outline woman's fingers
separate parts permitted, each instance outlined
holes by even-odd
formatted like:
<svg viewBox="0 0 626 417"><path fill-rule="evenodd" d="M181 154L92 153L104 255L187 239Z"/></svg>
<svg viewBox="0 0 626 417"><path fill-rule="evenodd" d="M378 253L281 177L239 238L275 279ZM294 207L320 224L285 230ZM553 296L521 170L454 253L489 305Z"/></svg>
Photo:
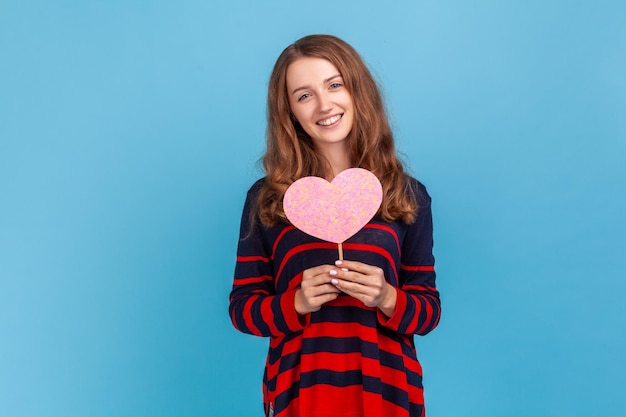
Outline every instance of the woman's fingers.
<svg viewBox="0 0 626 417"><path fill-rule="evenodd" d="M321 266L305 270L303 276L301 284L301 288L311 288L324 287L325 285L330 284L332 277L329 272L337 268L327 265ZM333 285L328 285L331 287Z"/></svg>
<svg viewBox="0 0 626 417"><path fill-rule="evenodd" d="M338 268L345 270L345 269L367 275L373 275L378 273L382 274L382 270L380 268L360 262L347 260L337 260L334 265Z"/></svg>
<svg viewBox="0 0 626 417"><path fill-rule="evenodd" d="M295 308L298 313L302 315L318 311L324 304L337 298L339 293L339 291L335 288L336 291L325 292L321 294L313 296L307 293L301 289L296 292L295 302Z"/></svg>
<svg viewBox="0 0 626 417"><path fill-rule="evenodd" d="M381 287L386 282L383 270L380 268L358 262L350 261L337 261L337 268L328 273L334 277L342 280L351 282L369 287ZM355 289L358 287L352 287Z"/></svg>
<svg viewBox="0 0 626 417"><path fill-rule="evenodd" d="M301 314L305 314L319 310L322 305L337 298L340 290L330 283L332 278L329 272L335 268L330 265L323 265L311 268L304 271L300 288L297 292L295 302L296 311Z"/></svg>
<svg viewBox="0 0 626 417"><path fill-rule="evenodd" d="M387 307L392 304L395 306L395 290L386 280L382 268L355 261L343 260L336 262L334 266L330 265L322 265L308 269L303 272L301 286L296 295L296 310L301 314L317 311L326 303L336 298L341 291L361 301L369 307Z"/></svg>
<svg viewBox="0 0 626 417"><path fill-rule="evenodd" d="M344 261L336 261L336 269L330 271L329 273L335 280L330 282L339 289L349 295L360 300L366 305L370 307L379 307L388 304L391 296L390 291L391 285L386 282L382 269L377 267L354 261Z"/></svg>

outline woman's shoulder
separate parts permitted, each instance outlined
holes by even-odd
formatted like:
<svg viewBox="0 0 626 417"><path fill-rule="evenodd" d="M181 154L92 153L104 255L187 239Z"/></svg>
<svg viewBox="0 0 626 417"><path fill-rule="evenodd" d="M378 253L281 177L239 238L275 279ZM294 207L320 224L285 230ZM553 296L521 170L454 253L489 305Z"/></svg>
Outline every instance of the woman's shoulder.
<svg viewBox="0 0 626 417"><path fill-rule="evenodd" d="M262 188L265 182L266 177L262 177L258 179L249 187L249 188L247 192L249 198L250 197L257 197Z"/></svg>
<svg viewBox="0 0 626 417"><path fill-rule="evenodd" d="M414 196L420 207L424 207L426 205L430 205L431 199L426 187L423 183L414 177L406 174L408 187L410 191Z"/></svg>

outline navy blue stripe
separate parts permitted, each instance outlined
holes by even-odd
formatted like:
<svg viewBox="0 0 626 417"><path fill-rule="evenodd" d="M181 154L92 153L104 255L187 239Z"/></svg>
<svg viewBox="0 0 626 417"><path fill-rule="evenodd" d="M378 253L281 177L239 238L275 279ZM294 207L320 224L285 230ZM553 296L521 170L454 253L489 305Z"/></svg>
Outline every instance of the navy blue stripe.
<svg viewBox="0 0 626 417"><path fill-rule="evenodd" d="M234 277L238 279L254 277L261 275L271 275L271 271L268 267L268 265L266 262L256 261L252 261L248 262L238 262L236 265ZM263 265L258 265L260 263Z"/></svg>
<svg viewBox="0 0 626 417"><path fill-rule="evenodd" d="M300 388L306 388L321 384L327 384L336 387L345 387L353 385L360 385L364 383L364 379L360 370L354 370L342 372L338 372L327 370L317 370L309 372L302 373L300 377Z"/></svg>
<svg viewBox="0 0 626 417"><path fill-rule="evenodd" d="M269 326L265 322L260 314L255 314L255 312L259 312L261 307L260 306L264 299L263 297L258 297L251 305L252 318L253 324L257 327L261 334L266 335L270 335L270 331Z"/></svg>
<svg viewBox="0 0 626 417"><path fill-rule="evenodd" d="M408 345L404 342L400 344L403 354L409 357L414 359L417 360L417 358L414 340L414 336L413 335L409 335L408 334L407 339L410 343L410 345Z"/></svg>
<svg viewBox="0 0 626 417"><path fill-rule="evenodd" d="M413 296L407 296L407 302L405 310L405 314L403 315L400 326L399 331L403 331L407 330L412 320L416 313L416 305Z"/></svg>
<svg viewBox="0 0 626 417"><path fill-rule="evenodd" d="M302 331L291 333L282 338L280 345L273 349L270 349L269 354L268 360L270 365L272 365L282 358L283 353L282 351L285 345L293 339L300 338Z"/></svg>
<svg viewBox="0 0 626 417"><path fill-rule="evenodd" d="M314 339L307 339L303 340L302 349L302 354L315 354L320 352L335 353L360 353L364 358L378 359L379 347L375 343L364 341L357 337L340 338L330 337L317 337Z"/></svg>
<svg viewBox="0 0 626 417"><path fill-rule="evenodd" d="M422 378L418 373L406 370L405 371L407 375L407 379L408 385L416 387L422 389L423 387L422 382Z"/></svg>
<svg viewBox="0 0 626 417"><path fill-rule="evenodd" d="M383 367L384 366L395 369L400 370L404 369L404 358L395 354L382 350L379 351L380 363Z"/></svg>
<svg viewBox="0 0 626 417"><path fill-rule="evenodd" d="M276 278L275 289L277 293L285 292L289 290L289 286L295 276L299 275L304 270L324 264L332 265L337 258L337 249L309 249L291 257L284 264L280 276ZM284 238L279 247L282 246L283 242L288 244L288 251L297 250L300 245L293 241ZM287 253L278 254L278 247L277 249L276 259L284 260ZM273 270L274 275L278 273L281 264L277 262ZM305 243L311 243L309 240Z"/></svg>
<svg viewBox="0 0 626 417"><path fill-rule="evenodd" d="M273 316L274 323L278 329L284 332L288 332L288 326L286 322L285 318L282 312L280 302L282 297L279 296L275 296L271 303L271 309L273 312L274 318Z"/></svg>
<svg viewBox="0 0 626 417"><path fill-rule="evenodd" d="M275 391L276 387L276 383L278 375L280 375L284 372L288 370L292 369L300 365L300 357L301 357L299 352L295 352L288 355L283 356L280 363L278 373L274 378L270 379L265 379L266 384L268 387L269 391Z"/></svg>
<svg viewBox="0 0 626 417"><path fill-rule="evenodd" d="M245 315L241 314L234 314L234 319L236 327L241 330L249 333L250 331L247 326L245 320ZM245 303L245 299L240 299L235 302L231 302L229 308L229 312L232 318L233 316L233 311L238 309L242 309Z"/></svg>
<svg viewBox="0 0 626 417"><path fill-rule="evenodd" d="M409 401L407 392L390 384L382 383L379 378L363 375L360 370L354 370L342 372L336 372L328 370L317 370L301 374L300 383L300 388L307 388L321 384L325 384L337 387L362 386L364 391L376 394L381 394L383 399L407 410L414 407L407 408Z"/></svg>
<svg viewBox="0 0 626 417"><path fill-rule="evenodd" d="M416 330L417 330L423 327L423 324L427 322L427 318L428 314L426 302L423 297L412 297L413 299L417 299L419 303L420 311L418 319L418 325ZM428 329L427 327L426 330Z"/></svg>
<svg viewBox="0 0 626 417"><path fill-rule="evenodd" d="M364 391L376 394L381 394L382 392L382 384L379 377L363 376L363 377L363 387Z"/></svg>
<svg viewBox="0 0 626 417"><path fill-rule="evenodd" d="M290 370L300 365L300 361L301 357L300 352L296 352L289 354L282 357L280 362L278 374L279 375L288 370Z"/></svg>
<svg viewBox="0 0 626 417"><path fill-rule="evenodd" d="M377 312L354 306L333 306L327 305L317 312L311 315L311 323L323 323L327 322L340 323L357 323L363 326L375 328L377 325L377 318L376 313Z"/></svg>
<svg viewBox="0 0 626 417"><path fill-rule="evenodd" d="M274 414L277 415L288 407L291 401L299 396L299 390L301 385L299 381L295 381L290 387L290 388L282 392L277 394L274 401Z"/></svg>
<svg viewBox="0 0 626 417"><path fill-rule="evenodd" d="M407 404L409 404L408 392L388 384L382 383L382 398L394 404L399 407L406 409L408 412Z"/></svg>
<svg viewBox="0 0 626 417"><path fill-rule="evenodd" d="M419 404L411 403L409 405L410 416L422 417L420 416L422 416L424 412L424 408L423 404Z"/></svg>

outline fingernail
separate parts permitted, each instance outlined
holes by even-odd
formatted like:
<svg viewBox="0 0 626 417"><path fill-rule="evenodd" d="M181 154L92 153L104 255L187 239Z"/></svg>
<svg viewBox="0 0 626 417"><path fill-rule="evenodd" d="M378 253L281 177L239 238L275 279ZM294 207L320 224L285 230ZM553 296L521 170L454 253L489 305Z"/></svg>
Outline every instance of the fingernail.
<svg viewBox="0 0 626 417"><path fill-rule="evenodd" d="M335 265L342 265L342 261L340 260L336 260L335 263Z"/></svg>
<svg viewBox="0 0 626 417"><path fill-rule="evenodd" d="M329 274L332 276L333 276L337 275L337 271L335 270L330 270Z"/></svg>
<svg viewBox="0 0 626 417"><path fill-rule="evenodd" d="M341 268L342 271L346 272L349 270L346 268Z"/></svg>
<svg viewBox="0 0 626 417"><path fill-rule="evenodd" d="M332 279L331 282L331 284L336 285L340 282L336 279Z"/></svg>

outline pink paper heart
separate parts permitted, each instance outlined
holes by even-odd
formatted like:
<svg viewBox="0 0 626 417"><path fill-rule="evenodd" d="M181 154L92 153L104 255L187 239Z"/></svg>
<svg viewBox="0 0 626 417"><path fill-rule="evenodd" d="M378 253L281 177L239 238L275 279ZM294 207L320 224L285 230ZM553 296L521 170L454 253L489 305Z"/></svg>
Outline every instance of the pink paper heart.
<svg viewBox="0 0 626 417"><path fill-rule="evenodd" d="M286 216L293 225L304 232L320 239L338 244L343 242L355 234L365 226L377 212L382 201L382 187L377 177L369 171L361 168L351 168L340 173L330 183L323 178L315 177L304 177L294 182L287 190L284 196L283 205Z"/></svg>

